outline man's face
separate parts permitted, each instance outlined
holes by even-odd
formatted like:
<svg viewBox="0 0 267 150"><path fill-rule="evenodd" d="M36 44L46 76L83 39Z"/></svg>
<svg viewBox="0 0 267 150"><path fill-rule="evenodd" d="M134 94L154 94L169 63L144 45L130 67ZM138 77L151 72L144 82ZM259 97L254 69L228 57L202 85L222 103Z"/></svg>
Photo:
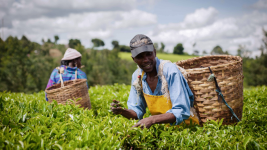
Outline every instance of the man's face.
<svg viewBox="0 0 267 150"><path fill-rule="evenodd" d="M156 68L156 58L155 60L156 55L156 51L155 50L152 52L144 52L139 54L135 57L134 58L132 57L135 62L144 72L148 73L154 71L152 70Z"/></svg>

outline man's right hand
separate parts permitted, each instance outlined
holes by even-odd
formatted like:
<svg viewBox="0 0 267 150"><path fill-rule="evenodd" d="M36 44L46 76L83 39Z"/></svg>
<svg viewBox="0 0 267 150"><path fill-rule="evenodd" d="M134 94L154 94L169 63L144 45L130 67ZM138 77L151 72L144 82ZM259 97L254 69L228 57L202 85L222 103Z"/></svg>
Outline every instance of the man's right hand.
<svg viewBox="0 0 267 150"><path fill-rule="evenodd" d="M115 114L122 114L123 108L121 108L120 102L116 100L112 100L114 101L111 103L112 108L111 106L110 108L114 115Z"/></svg>

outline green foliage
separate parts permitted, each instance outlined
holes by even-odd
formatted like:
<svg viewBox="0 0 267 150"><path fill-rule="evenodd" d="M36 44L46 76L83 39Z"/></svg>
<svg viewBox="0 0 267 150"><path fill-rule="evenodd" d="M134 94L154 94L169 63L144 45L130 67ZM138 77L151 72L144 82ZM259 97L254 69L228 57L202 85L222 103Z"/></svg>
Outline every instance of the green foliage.
<svg viewBox="0 0 267 150"><path fill-rule="evenodd" d="M49 75L49 71L51 71L51 67L54 65L53 60L49 55L49 49L46 47L50 44L46 43L45 46L40 46L39 44L29 41L24 35L20 40L15 37L9 36L4 43L4 41L0 41L0 54L1 52L0 61L0 91L4 91L4 90L16 92L26 92L30 91L37 92L44 89L44 88L47 83Z"/></svg>
<svg viewBox="0 0 267 150"><path fill-rule="evenodd" d="M85 67L81 69L86 73L88 80L89 85L104 85L109 84L120 83L131 84L131 76L134 71L135 71L136 67L135 63L133 61L129 62L130 61L122 60L118 55L119 51L113 50L111 51L106 49L102 50L86 49L82 46L78 46L74 48L76 48L82 55L82 65L85 65Z"/></svg>
<svg viewBox="0 0 267 150"><path fill-rule="evenodd" d="M131 52L130 47L128 46L123 45L119 45L119 50L122 52Z"/></svg>
<svg viewBox="0 0 267 150"><path fill-rule="evenodd" d="M229 54L228 51L225 51L225 53L219 45L217 45L217 47L216 45L210 53L212 55L224 54L228 55Z"/></svg>
<svg viewBox="0 0 267 150"><path fill-rule="evenodd" d="M163 53L165 48L165 44L161 42L161 48L159 50L160 53Z"/></svg>
<svg viewBox="0 0 267 150"><path fill-rule="evenodd" d="M85 110L74 105L60 105L55 101L50 104L44 100L44 92L32 94L28 94L4 92L0 93L0 149L74 149L78 148L85 149L185 149L267 149L267 116L267 90L265 86L244 90L244 97L243 116L242 121L235 125L222 125L222 121L210 121L205 123L203 127L191 125L192 126L181 126L179 127L156 124L149 129L131 128L137 121L133 120L129 120L119 115L114 115L108 110L113 99L118 99L125 107L129 94L130 86L116 84L107 86L97 86L90 88L89 93L92 105L92 110ZM150 116L148 111L146 117Z"/></svg>
<svg viewBox="0 0 267 150"><path fill-rule="evenodd" d="M51 38L48 38L47 43L52 43L50 39Z"/></svg>
<svg viewBox="0 0 267 150"><path fill-rule="evenodd" d="M119 42L115 40L112 41L113 49L118 48L119 48Z"/></svg>
<svg viewBox="0 0 267 150"><path fill-rule="evenodd" d="M199 55L199 51L198 50L194 50L193 55Z"/></svg>
<svg viewBox="0 0 267 150"><path fill-rule="evenodd" d="M58 49L64 54L66 50L65 45L59 44L50 43L46 42L42 45L29 41L24 35L20 40L15 37L10 37L6 41L0 40L0 91L25 92L37 92L45 89L49 78L51 73L53 69L60 65L61 58L55 58L51 57L49 53L50 49ZM122 60L118 55L119 52L116 49L111 51L106 49L102 50L86 49L80 44L79 40L75 39L71 39L69 44L73 46L77 44L78 45L72 48L75 48L82 53L82 64L86 66L82 70L86 73L88 80L89 86L98 85L103 85L108 84L121 83L130 84L131 80L131 76L136 68L136 64L132 61Z"/></svg>
<svg viewBox="0 0 267 150"><path fill-rule="evenodd" d="M57 35L54 36L54 40L55 42L53 43L57 44L58 39L59 41L59 36Z"/></svg>
<svg viewBox="0 0 267 150"><path fill-rule="evenodd" d="M183 54L183 52L184 48L182 43L179 43L174 47L173 54Z"/></svg>
<svg viewBox="0 0 267 150"><path fill-rule="evenodd" d="M70 48L74 48L79 45L81 45L81 43L79 39L70 39L68 44Z"/></svg>
<svg viewBox="0 0 267 150"><path fill-rule="evenodd" d="M267 54L263 54L259 57L254 58L256 59L248 58L243 58L243 69L245 78L244 79L244 83L249 86L266 85L267 85Z"/></svg>
<svg viewBox="0 0 267 150"><path fill-rule="evenodd" d="M160 49L158 43L155 43L153 44L155 49L156 49L157 53L164 53L165 46L164 43L160 42L162 43L160 43L161 45Z"/></svg>
<svg viewBox="0 0 267 150"><path fill-rule="evenodd" d="M120 52L131 52L130 47L125 45L119 45L119 42L115 40L113 42L112 40L113 50Z"/></svg>
<svg viewBox="0 0 267 150"><path fill-rule="evenodd" d="M211 54L224 54L223 50L222 49L218 44L217 46L215 46L211 52Z"/></svg>
<svg viewBox="0 0 267 150"><path fill-rule="evenodd" d="M260 47L261 53L262 54L254 59L248 57L251 55L249 51L244 48L246 47L242 46L239 46L238 53L239 56L243 57L243 69L245 78L244 79L244 85L246 86L250 86L267 85L267 75L266 77L267 71L267 30L266 32L263 28L263 34L264 36L262 40L263 41L263 45Z"/></svg>
<svg viewBox="0 0 267 150"><path fill-rule="evenodd" d="M94 47L98 47L103 46L105 45L103 41L101 39L95 38L96 39L92 39L91 42L93 43Z"/></svg>

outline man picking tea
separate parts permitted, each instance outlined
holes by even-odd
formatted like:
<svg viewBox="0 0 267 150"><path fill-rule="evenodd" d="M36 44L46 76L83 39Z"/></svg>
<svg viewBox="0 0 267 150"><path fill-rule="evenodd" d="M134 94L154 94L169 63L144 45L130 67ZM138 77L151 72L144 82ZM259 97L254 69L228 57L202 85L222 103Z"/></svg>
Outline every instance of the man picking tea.
<svg viewBox="0 0 267 150"><path fill-rule="evenodd" d="M175 64L168 61L161 60L156 57L156 51L150 38L142 34L138 34L130 41L130 45L132 57L133 61L138 65L138 69L133 73L132 78L130 93L127 104L129 109L124 109L120 107L119 101L113 100L113 103L111 103L111 111L115 114L120 114L125 117L129 119L139 119L140 121L136 124L133 127L150 128L153 124L168 123L178 125L184 121L188 124L191 120L188 120L189 116L193 123L199 123L197 117L190 116L190 109L193 105L194 98L192 93L185 79L180 71ZM146 112L146 107L148 107L150 112L151 112L152 116L143 119L143 117Z"/></svg>

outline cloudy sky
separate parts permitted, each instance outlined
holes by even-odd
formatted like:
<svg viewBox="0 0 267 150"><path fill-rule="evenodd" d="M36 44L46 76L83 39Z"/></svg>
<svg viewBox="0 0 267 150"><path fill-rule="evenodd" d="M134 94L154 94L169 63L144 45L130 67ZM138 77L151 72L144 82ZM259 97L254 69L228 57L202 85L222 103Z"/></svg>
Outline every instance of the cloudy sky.
<svg viewBox="0 0 267 150"><path fill-rule="evenodd" d="M6 38L10 35L20 37L25 34L30 40L41 43L41 38L54 40L54 35L59 35L60 39L58 43L67 44L69 39L74 38L80 39L83 45L90 48L93 44L90 42L92 38L99 38L105 41L105 48L111 48L111 40L118 40L120 44L128 45L132 37L137 34L146 34L151 38L153 42L163 42L166 46L167 52L172 52L174 46L178 43L183 43L186 52L191 53L195 50L211 52L212 48L218 45L232 54L236 54L239 45L245 46L247 50L257 51L261 44L262 32L262 28L267 29L267 0L206 0L204 1L194 0L95 0L0 0L0 20L1 18L0 30L1 38ZM196 43L195 47L192 46Z"/></svg>

